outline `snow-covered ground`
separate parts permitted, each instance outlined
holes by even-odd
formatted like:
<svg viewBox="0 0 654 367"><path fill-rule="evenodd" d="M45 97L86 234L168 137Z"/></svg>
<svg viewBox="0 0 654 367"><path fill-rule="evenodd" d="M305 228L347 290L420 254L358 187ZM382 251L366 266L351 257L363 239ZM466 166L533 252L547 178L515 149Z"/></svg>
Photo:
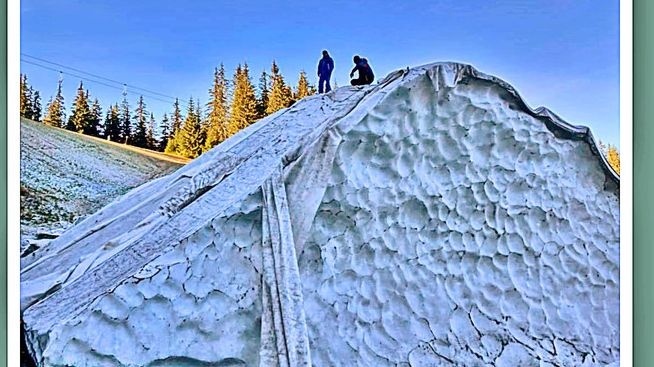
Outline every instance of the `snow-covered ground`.
<svg viewBox="0 0 654 367"><path fill-rule="evenodd" d="M101 208L116 198L133 188L177 169L188 160L113 143L51 127L21 118L21 250L30 244L37 245L48 241L76 222Z"/></svg>
<svg viewBox="0 0 654 367"><path fill-rule="evenodd" d="M462 64L439 63L393 73L372 87L342 87L328 94L310 97L251 126L174 173L137 188L72 228L21 264L21 302L30 352L38 362L52 366L206 366L297 366L602 366L619 364L619 181L600 155L587 128L568 125L546 109L530 110L514 89L502 81Z"/></svg>

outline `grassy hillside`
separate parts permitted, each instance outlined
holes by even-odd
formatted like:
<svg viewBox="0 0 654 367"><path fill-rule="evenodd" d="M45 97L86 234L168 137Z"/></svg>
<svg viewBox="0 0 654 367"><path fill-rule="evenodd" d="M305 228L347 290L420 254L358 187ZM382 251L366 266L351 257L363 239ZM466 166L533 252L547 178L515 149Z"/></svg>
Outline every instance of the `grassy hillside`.
<svg viewBox="0 0 654 367"><path fill-rule="evenodd" d="M78 220L96 211L117 197L133 188L160 176L168 174L186 163L188 159L160 153L95 138L52 127L33 121L21 119L21 155L20 159L21 177L21 244L25 244L27 240L33 239L41 232L49 233L62 231Z"/></svg>

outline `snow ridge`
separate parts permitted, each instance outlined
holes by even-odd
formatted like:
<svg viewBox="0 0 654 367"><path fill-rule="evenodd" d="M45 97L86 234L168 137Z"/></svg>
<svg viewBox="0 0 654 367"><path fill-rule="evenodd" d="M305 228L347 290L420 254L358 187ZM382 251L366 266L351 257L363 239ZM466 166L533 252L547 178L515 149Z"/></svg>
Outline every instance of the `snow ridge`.
<svg viewBox="0 0 654 367"><path fill-rule="evenodd" d="M49 365L165 365L169 363L244 365L445 365L605 365L619 361L619 179L599 153L589 129L568 125L547 109L530 109L514 89L501 80L457 63L437 63L393 73L373 87L339 89L325 95L313 96L256 123L173 174L140 187L95 214L22 263L21 304L29 343L37 360ZM106 330L104 339L96 337L98 328Z"/></svg>

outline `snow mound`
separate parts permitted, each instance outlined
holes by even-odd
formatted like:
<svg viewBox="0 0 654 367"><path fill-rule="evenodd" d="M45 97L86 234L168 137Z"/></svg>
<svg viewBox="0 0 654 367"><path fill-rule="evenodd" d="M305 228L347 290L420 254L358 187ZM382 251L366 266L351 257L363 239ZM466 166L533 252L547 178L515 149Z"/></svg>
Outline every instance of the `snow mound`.
<svg viewBox="0 0 654 367"><path fill-rule="evenodd" d="M29 349L38 362L50 366L201 366L398 365L593 366L619 363L619 180L600 155L588 128L569 125L545 108L531 110L509 84L460 63L438 63L392 73L375 86L341 88L327 94L310 97L253 125L171 175L139 187L71 229L21 264L21 303Z"/></svg>

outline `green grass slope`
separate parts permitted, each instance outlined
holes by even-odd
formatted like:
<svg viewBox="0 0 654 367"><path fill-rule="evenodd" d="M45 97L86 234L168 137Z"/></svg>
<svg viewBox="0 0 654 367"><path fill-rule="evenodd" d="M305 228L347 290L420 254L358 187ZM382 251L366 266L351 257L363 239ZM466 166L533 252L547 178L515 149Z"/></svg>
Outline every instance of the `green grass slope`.
<svg viewBox="0 0 654 367"><path fill-rule="evenodd" d="M20 193L21 197L21 248L28 242L49 233L58 233L67 228L73 223L96 211L114 199L133 188L160 176L170 173L186 163L188 159L112 142L52 127L33 121L21 119Z"/></svg>

